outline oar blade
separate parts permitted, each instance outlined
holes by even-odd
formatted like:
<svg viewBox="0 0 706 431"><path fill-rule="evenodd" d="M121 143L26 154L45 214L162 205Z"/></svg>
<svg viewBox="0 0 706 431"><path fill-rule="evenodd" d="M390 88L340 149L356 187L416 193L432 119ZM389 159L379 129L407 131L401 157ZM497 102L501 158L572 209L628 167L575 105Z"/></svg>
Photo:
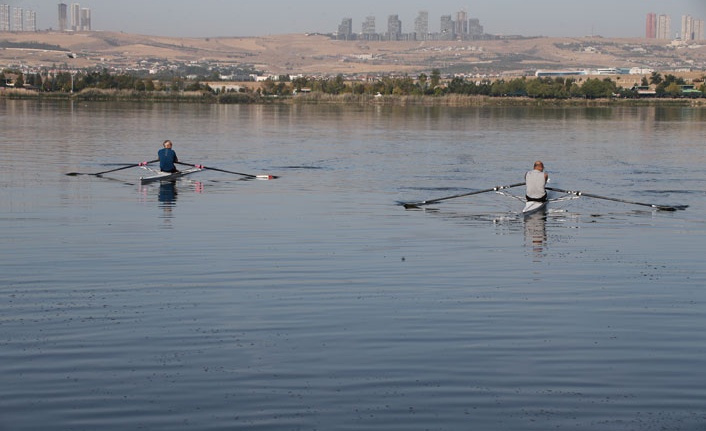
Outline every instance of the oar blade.
<svg viewBox="0 0 706 431"><path fill-rule="evenodd" d="M676 205L672 206L664 205L651 205L655 208L662 211L671 211L671 212L680 210L684 210L690 206L688 205Z"/></svg>
<svg viewBox="0 0 706 431"><path fill-rule="evenodd" d="M406 209L420 209L420 206L425 204L423 203L401 203L402 206Z"/></svg>

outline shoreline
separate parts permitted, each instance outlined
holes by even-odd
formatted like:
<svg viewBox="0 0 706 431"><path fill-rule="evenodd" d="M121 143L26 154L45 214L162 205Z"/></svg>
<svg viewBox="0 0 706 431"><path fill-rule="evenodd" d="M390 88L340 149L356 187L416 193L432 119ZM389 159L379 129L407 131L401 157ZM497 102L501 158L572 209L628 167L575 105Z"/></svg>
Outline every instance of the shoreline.
<svg viewBox="0 0 706 431"><path fill-rule="evenodd" d="M333 95L318 93L310 93L287 97L270 97L247 93L228 93L217 95L201 92L184 92L174 93L113 90L87 90L77 93L44 93L28 90L3 89L0 93L0 99L17 100L68 101L173 103L236 104L343 104L405 106L443 106L454 107L487 106L534 106L539 107L562 106L566 107L595 106L667 106L706 107L706 98L610 98L588 99L573 98L569 99L536 98L512 96L495 97L484 95L450 95L434 96L386 95L382 96L345 94Z"/></svg>

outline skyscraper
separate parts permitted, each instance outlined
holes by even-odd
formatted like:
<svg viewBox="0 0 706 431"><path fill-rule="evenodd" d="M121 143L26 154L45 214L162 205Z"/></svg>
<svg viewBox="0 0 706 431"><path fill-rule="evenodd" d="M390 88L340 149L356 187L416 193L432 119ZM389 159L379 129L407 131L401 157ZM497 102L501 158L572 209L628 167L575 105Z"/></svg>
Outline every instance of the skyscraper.
<svg viewBox="0 0 706 431"><path fill-rule="evenodd" d="M348 40L352 39L353 34L352 25L352 18L343 18L341 23L338 28L337 38L343 40Z"/></svg>
<svg viewBox="0 0 706 431"><path fill-rule="evenodd" d="M14 7L12 13L12 31L17 31L19 32L24 31L24 10L18 7Z"/></svg>
<svg viewBox="0 0 706 431"><path fill-rule="evenodd" d="M79 25L79 31L91 31L91 8L80 8Z"/></svg>
<svg viewBox="0 0 706 431"><path fill-rule="evenodd" d="M58 8L58 29L61 33L62 32L67 30L67 12L68 6L64 3L59 3Z"/></svg>
<svg viewBox="0 0 706 431"><path fill-rule="evenodd" d="M667 40L671 40L671 17L662 14L657 17L657 26L656 33L658 39Z"/></svg>
<svg viewBox="0 0 706 431"><path fill-rule="evenodd" d="M10 6L6 4L0 4L0 30L5 32L10 31Z"/></svg>
<svg viewBox="0 0 706 431"><path fill-rule="evenodd" d="M454 23L452 19L451 15L442 15L440 19L440 36L441 40L454 40Z"/></svg>
<svg viewBox="0 0 706 431"><path fill-rule="evenodd" d="M415 21L414 27L415 31L415 40L426 40L429 33L428 24L428 11L420 11Z"/></svg>
<svg viewBox="0 0 706 431"><path fill-rule="evenodd" d="M399 40L402 32L401 30L402 26L401 20L400 20L398 15L388 15L388 25L387 40Z"/></svg>
<svg viewBox="0 0 706 431"><path fill-rule="evenodd" d="M27 10L26 12L25 10L25 31L32 32L36 32L37 30L37 16L35 11L31 10Z"/></svg>
<svg viewBox="0 0 706 431"><path fill-rule="evenodd" d="M375 16L368 16L362 24L362 37L367 40L372 40L376 38L375 33Z"/></svg>
<svg viewBox="0 0 706 431"><path fill-rule="evenodd" d="M455 34L457 38L462 39L468 34L468 16L466 11L462 10L462 11L457 12L457 18L455 22Z"/></svg>
<svg viewBox="0 0 706 431"><path fill-rule="evenodd" d="M71 30L75 31L79 31L81 26L80 23L80 3L71 3L69 11L70 19L70 26Z"/></svg>
<svg viewBox="0 0 706 431"><path fill-rule="evenodd" d="M645 37L649 39L653 39L656 38L657 18L656 14L651 12L647 14L646 24Z"/></svg>
<svg viewBox="0 0 706 431"><path fill-rule="evenodd" d="M482 25L480 24L480 20L476 18L470 18L469 21L468 33L471 37L476 38L480 38L484 33L484 29Z"/></svg>
<svg viewBox="0 0 706 431"><path fill-rule="evenodd" d="M705 24L703 19L699 19L694 21L694 40L697 41L701 41L706 40L706 29Z"/></svg>

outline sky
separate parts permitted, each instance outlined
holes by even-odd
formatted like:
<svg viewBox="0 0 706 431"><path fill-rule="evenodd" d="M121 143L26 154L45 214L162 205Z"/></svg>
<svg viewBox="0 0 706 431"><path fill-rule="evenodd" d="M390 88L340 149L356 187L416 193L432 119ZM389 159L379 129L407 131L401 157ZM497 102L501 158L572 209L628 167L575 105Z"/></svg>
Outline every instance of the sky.
<svg viewBox="0 0 706 431"><path fill-rule="evenodd" d="M483 1L455 0L362 0L350 1L322 0L267 0L261 1L213 0L78 0L81 7L91 8L93 30L118 31L129 33L182 37L257 36L273 34L318 32L325 33L335 32L342 18L353 18L353 31L359 34L364 17L371 15L376 17L376 32L386 32L388 15L397 14L402 22L403 32L412 32L414 20L420 10L428 11L430 32L438 32L441 15L455 15L457 11L465 10L470 18L478 18L486 33L498 35L555 36L578 37L592 35L608 37L642 37L645 33L645 19L648 12L669 15L672 19L672 34L680 31L682 14L706 20L706 0L593 0L589 1L563 0L487 0ZM2 4L34 10L37 14L39 30L58 27L58 0L0 0ZM71 4L71 0L62 0L67 4Z"/></svg>

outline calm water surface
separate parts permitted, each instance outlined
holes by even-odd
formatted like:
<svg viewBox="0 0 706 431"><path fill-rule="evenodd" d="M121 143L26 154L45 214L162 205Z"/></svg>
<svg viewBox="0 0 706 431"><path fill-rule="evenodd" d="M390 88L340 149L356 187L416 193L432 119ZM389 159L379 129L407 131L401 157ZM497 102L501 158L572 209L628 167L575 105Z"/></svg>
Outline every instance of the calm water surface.
<svg viewBox="0 0 706 431"><path fill-rule="evenodd" d="M706 428L706 270L703 263L706 235L705 110L686 108L410 108L325 106L248 106L105 104L61 104L0 100L0 163L0 394L0 430L476 430L702 430ZM522 220L520 201L493 192L450 200L418 210L405 210L397 203L438 198L520 181L535 159L544 160L553 186L639 202L690 205L686 211L664 212L641 206L584 197L553 203L546 215ZM99 172L152 159L166 138L172 139L181 160L243 173L280 175L274 181L245 181L238 175L206 170L174 184L139 185L140 168L117 171L104 177L63 175L68 172Z"/></svg>

